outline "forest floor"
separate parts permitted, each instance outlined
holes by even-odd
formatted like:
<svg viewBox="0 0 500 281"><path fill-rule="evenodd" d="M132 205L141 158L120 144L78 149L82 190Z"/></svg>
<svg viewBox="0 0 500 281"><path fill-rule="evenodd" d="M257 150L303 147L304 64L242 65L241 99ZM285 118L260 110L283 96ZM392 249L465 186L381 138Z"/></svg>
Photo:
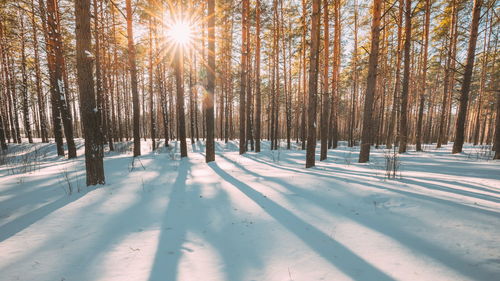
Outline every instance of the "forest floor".
<svg viewBox="0 0 500 281"><path fill-rule="evenodd" d="M0 157L0 280L74 281L79 280L131 280L135 281L212 280L306 280L495 280L500 274L500 162L487 161L487 148L467 146L464 154L450 155L451 145L438 149L427 145L422 152L411 151L399 157L401 166L397 179L387 179L385 173L386 149L373 149L370 164L357 164L358 148L341 147L329 151L329 158L311 169L304 169L305 152L297 149L269 151L269 142L263 143L263 152L238 155L238 142L216 142L216 163L204 163L204 147L201 142L188 145L189 158L179 159L178 144L172 149L163 148L152 154L150 142L143 142L143 155L132 164L131 143L117 144L117 152L105 153L106 186L89 188L85 187L83 147L80 139L77 160L69 160L56 156L54 144L11 145L9 154Z"/></svg>

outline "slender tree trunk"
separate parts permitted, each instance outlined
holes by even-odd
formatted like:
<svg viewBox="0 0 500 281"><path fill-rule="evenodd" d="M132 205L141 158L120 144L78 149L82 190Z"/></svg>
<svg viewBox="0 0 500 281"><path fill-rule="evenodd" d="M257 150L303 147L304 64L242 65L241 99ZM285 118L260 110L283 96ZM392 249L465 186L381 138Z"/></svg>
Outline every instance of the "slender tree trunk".
<svg viewBox="0 0 500 281"><path fill-rule="evenodd" d="M465 119L467 114L468 100L473 71L477 38L480 19L481 5L482 7L483 0L475 0L473 9L469 43L465 68L461 91L460 94L460 102L458 112L456 127L456 134L453 146L452 153L461 153L462 151L464 141Z"/></svg>
<svg viewBox="0 0 500 281"><path fill-rule="evenodd" d="M239 154L244 154L246 151L246 135L245 137L246 130L245 123L246 111L245 97L246 93L247 73L247 55L248 50L247 41L247 37L249 6L249 0L243 0L242 5L242 31L241 64L240 98L239 116L240 126L240 133Z"/></svg>
<svg viewBox="0 0 500 281"><path fill-rule="evenodd" d="M354 132L356 125L356 99L358 95L358 69L357 71L358 49L358 5L356 0L355 0L354 5L354 43L352 63L353 67L353 90L351 100L351 111L350 118L349 135L348 146L353 147L355 143L354 136Z"/></svg>
<svg viewBox="0 0 500 281"><path fill-rule="evenodd" d="M256 102L255 131L255 151L260 153L261 149L261 87L260 82L261 84L260 77L260 50L261 46L260 29L261 28L260 24L261 18L260 20L261 7L260 0L256 0L256 39L255 62L255 68L256 72L255 83L256 99L255 104Z"/></svg>
<svg viewBox="0 0 500 281"><path fill-rule="evenodd" d="M28 80L26 66L25 38L24 19L24 15L20 14L19 21L20 19L21 51L21 69L22 83L21 87L22 95L22 103L23 113L24 129L29 142L29 143L33 143L33 138L31 128L31 124L29 110L28 86Z"/></svg>
<svg viewBox="0 0 500 281"><path fill-rule="evenodd" d="M401 100L401 108L400 125L399 138L400 142L399 149L399 153L405 153L407 149L408 135L408 120L407 122L408 114L408 101L410 78L410 68L411 60L410 62L411 36L411 32L412 26L411 21L412 17L411 0L405 0L405 33L404 56L404 63L403 78Z"/></svg>
<svg viewBox="0 0 500 281"><path fill-rule="evenodd" d="M402 42L403 6L404 0L399 0L398 24L397 31L397 42L396 59L396 63L395 68L396 68L393 97L392 108L389 122L388 127L386 141L386 146L388 149L392 148L392 144L396 142L394 139L394 135L396 124L397 115L399 106L400 77L401 62L402 52Z"/></svg>
<svg viewBox="0 0 500 281"><path fill-rule="evenodd" d="M338 114L338 103L340 99L338 90L339 88L340 76L340 67L341 45L341 16L340 11L341 0L334 0L334 20L335 24L333 58L332 88L331 109L330 115L329 138L329 142L328 147L333 149L337 148L338 136L338 122L337 118Z"/></svg>
<svg viewBox="0 0 500 281"><path fill-rule="evenodd" d="M321 125L320 141L321 139L320 156L320 161L327 160L328 140L328 134L329 112L330 107L329 104L329 81L328 77L329 71L329 17L328 0L323 0L323 29L324 34L323 39L324 46L323 49L324 53L323 64L323 73L322 100Z"/></svg>
<svg viewBox="0 0 500 281"><path fill-rule="evenodd" d="M88 55L88 51L91 47L90 6L90 0L75 0L76 36L77 74L78 86L80 94L80 109L85 134L85 151L86 181L87 185L105 184L105 177L103 163L103 154L102 135L99 126L99 116L96 103L96 98L94 90L94 81L92 75L92 66L94 58Z"/></svg>
<svg viewBox="0 0 500 281"><path fill-rule="evenodd" d="M422 141L423 114L424 110L425 101L427 86L427 72L428 50L429 33L430 21L430 7L431 5L430 0L426 0L425 13L424 39L424 44L423 48L424 48L422 72L422 84L418 118L417 124L416 141L416 151L422 151L421 143Z"/></svg>
<svg viewBox="0 0 500 281"><path fill-rule="evenodd" d="M498 91L497 90L496 97L496 113L495 130L495 134L493 147L495 151L495 155L494 155L493 159L498 160L500 160L500 92Z"/></svg>
<svg viewBox="0 0 500 281"><path fill-rule="evenodd" d="M316 132L317 127L316 122L317 99L318 69L319 64L318 60L319 56L320 30L319 26L320 22L320 12L321 0L313 0L312 5L311 34L310 68L309 71L309 92L308 115L308 131L307 140L306 163L306 168L314 167L315 165Z"/></svg>
<svg viewBox="0 0 500 281"><path fill-rule="evenodd" d="M33 34L33 45L34 57L35 77L35 81L37 97L37 104L39 116L40 130L40 136L43 143L47 143L48 141L47 116L46 118L46 108L42 85L39 55L38 44L38 31L37 26L35 20L35 5L33 0L32 0L31 5L31 10L32 14L31 19Z"/></svg>
<svg viewBox="0 0 500 281"><path fill-rule="evenodd" d="M215 17L214 19L215 11L215 0L208 0L208 55L207 92L205 106L206 125L207 129L206 144L206 161L207 163L215 161L214 129L215 122L214 119L214 102L215 80L215 70L216 72L215 63Z"/></svg>
<svg viewBox="0 0 500 281"><path fill-rule="evenodd" d="M307 43L306 42L306 35L307 31L306 20L307 9L306 0L302 0L302 19L301 17L302 25L302 37L301 41L302 47L301 46L302 55L301 53L302 59L302 85L303 85L301 94L303 98L302 99L303 102L301 108L302 109L301 114L301 149L304 150L306 149L306 119L307 117L306 112L307 108L306 93L306 50Z"/></svg>
<svg viewBox="0 0 500 281"><path fill-rule="evenodd" d="M149 52L149 63L148 67L149 85L150 110L150 122L152 146L152 150L155 151L156 147L156 130L155 115L154 98L154 94L153 59L153 39L152 41L153 33L153 20L151 17L149 20L149 46L150 44Z"/></svg>
<svg viewBox="0 0 500 281"><path fill-rule="evenodd" d="M140 109L139 100L138 85L136 63L136 53L133 36L132 13L131 0L126 0L126 15L127 27L128 49L128 61L130 70L131 80L132 99L133 107L133 127L134 149L134 157L141 156L140 129Z"/></svg>
<svg viewBox="0 0 500 281"><path fill-rule="evenodd" d="M367 86L365 98L363 121L363 127L361 141L361 148L359 156L359 163L364 163L370 160L369 159L370 149L373 131L372 130L373 123L372 116L374 97L376 89L377 74L378 68L379 40L382 0L373 0L373 12L371 32L372 33L371 46L369 60L367 82Z"/></svg>
<svg viewBox="0 0 500 281"><path fill-rule="evenodd" d="M53 107L57 107L59 112L53 112L56 125L54 125L55 130L55 134L61 134L59 125L56 124L60 122L59 118L61 118L64 129L64 132L68 148L68 158L76 158L76 148L73 137L73 127L71 114L68 107L67 99L67 95L63 80L64 71L63 69L64 63L62 37L60 27L59 11L58 7L57 0L47 0L47 15L48 37L48 45L51 45L48 49L49 55L53 58L48 62L53 64L48 70L52 72L51 79L51 83L53 99Z"/></svg>

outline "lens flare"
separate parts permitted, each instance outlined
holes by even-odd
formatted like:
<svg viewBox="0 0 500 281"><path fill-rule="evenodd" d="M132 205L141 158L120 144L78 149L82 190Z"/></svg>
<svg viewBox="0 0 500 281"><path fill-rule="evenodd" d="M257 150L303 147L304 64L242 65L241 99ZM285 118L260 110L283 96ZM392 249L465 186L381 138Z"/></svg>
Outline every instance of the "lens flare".
<svg viewBox="0 0 500 281"><path fill-rule="evenodd" d="M192 39L192 29L191 27L188 23L180 21L182 22L176 22L171 25L167 30L167 38L168 40L184 47L191 43Z"/></svg>

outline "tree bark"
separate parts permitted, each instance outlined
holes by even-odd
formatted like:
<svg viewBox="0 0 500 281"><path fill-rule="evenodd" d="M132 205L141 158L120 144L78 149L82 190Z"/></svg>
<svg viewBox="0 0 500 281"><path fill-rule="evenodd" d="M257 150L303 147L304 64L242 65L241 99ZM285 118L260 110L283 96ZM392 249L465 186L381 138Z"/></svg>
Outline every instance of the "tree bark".
<svg viewBox="0 0 500 281"><path fill-rule="evenodd" d="M137 74L136 61L136 53L133 36L132 13L131 0L126 0L126 13L127 29L128 51L128 60L131 78L132 101L133 105L133 123L134 153L134 157L141 156L140 130L140 110L138 88Z"/></svg>
<svg viewBox="0 0 500 281"><path fill-rule="evenodd" d="M261 150L261 98L260 61L260 56L261 40L260 36L261 20L260 15L261 11L261 7L260 0L256 0L256 36L255 65L256 74L255 81L255 87L256 97L255 104L256 102L255 117L255 152L260 152Z"/></svg>
<svg viewBox="0 0 500 281"><path fill-rule="evenodd" d="M461 153L462 151L464 140L465 120L467 113L468 101L471 82L473 71L477 38L480 19L481 5L482 7L483 0L475 0L472 15L472 19L468 49L467 53L467 57L461 91L460 94L460 102L458 111L455 140L453 146L452 153Z"/></svg>
<svg viewBox="0 0 500 281"><path fill-rule="evenodd" d="M317 125L316 124L317 97L318 71L318 67L320 32L319 24L320 22L320 10L321 0L313 0L312 5L311 34L310 68L309 71L309 82L308 125L306 160L306 168L314 167L315 165L316 132Z"/></svg>
<svg viewBox="0 0 500 281"><path fill-rule="evenodd" d="M63 127L68 149L68 158L76 158L76 148L73 137L73 127L71 114L68 107L66 90L64 86L63 69L65 63L63 53L62 34L61 36L59 10L57 0L47 0L47 15L48 37L49 52L48 56L53 57L49 61L49 65L52 61L52 67L49 66L49 71L52 71L51 82L53 107L57 107L59 112L53 111L55 122L54 126L55 134L63 134L60 131L60 125L56 124L62 119Z"/></svg>
<svg viewBox="0 0 500 281"><path fill-rule="evenodd" d="M214 102L215 80L215 70L216 72L215 63L215 17L214 19L215 11L215 5L214 0L208 0L208 56L207 91L205 105L206 126L207 130L206 143L206 161L207 163L215 161L214 129L215 122L214 119Z"/></svg>
<svg viewBox="0 0 500 281"><path fill-rule="evenodd" d="M411 39L411 32L412 26L411 22L412 16L411 4L411 0L406 0L405 5L405 34L404 55L404 59L403 80L402 84L401 105L400 123L399 138L399 153L405 153L407 149L408 135L408 120L407 122L408 114L408 101L410 78L410 67L411 63L410 59Z"/></svg>
<svg viewBox="0 0 500 281"><path fill-rule="evenodd" d="M239 115L240 127L240 133L239 154L244 154L246 151L246 128L245 124L246 112L246 104L245 99L246 95L247 71L247 54L248 50L247 41L247 37L249 6L249 0L242 0L242 33L241 56L241 67L240 71L241 76L240 87Z"/></svg>
<svg viewBox="0 0 500 281"><path fill-rule="evenodd" d="M367 86L365 98L363 121L363 125L360 150L359 159L359 163L364 163L369 161L370 148L372 137L372 128L373 124L372 115L374 98L376 87L378 65L379 43L381 12L382 0L373 0L373 12L371 32L372 33L371 46L369 60L367 82Z"/></svg>
<svg viewBox="0 0 500 281"><path fill-rule="evenodd" d="M431 5L430 0L426 0L425 9L425 15L424 38L424 44L423 48L424 48L422 72L422 84L418 118L417 122L416 143L416 151L422 151L421 143L422 141L422 137L423 117L427 86L427 72L428 50L429 33L430 21L430 9Z"/></svg>
<svg viewBox="0 0 500 281"><path fill-rule="evenodd" d="M329 104L329 78L328 80L329 69L329 21L328 0L323 0L323 29L324 35L323 41L324 45L323 50L324 51L323 58L323 73L322 100L321 125L320 141L321 139L320 156L320 161L327 160L328 140L328 134L329 112L330 107Z"/></svg>
<svg viewBox="0 0 500 281"><path fill-rule="evenodd" d="M80 110L85 133L85 154L86 180L87 186L105 183L105 177L103 163L103 154L102 135L99 126L99 117L94 88L94 80L92 76L93 71L93 57L88 55L91 48L90 7L90 0L75 0L76 33L77 77L80 99Z"/></svg>

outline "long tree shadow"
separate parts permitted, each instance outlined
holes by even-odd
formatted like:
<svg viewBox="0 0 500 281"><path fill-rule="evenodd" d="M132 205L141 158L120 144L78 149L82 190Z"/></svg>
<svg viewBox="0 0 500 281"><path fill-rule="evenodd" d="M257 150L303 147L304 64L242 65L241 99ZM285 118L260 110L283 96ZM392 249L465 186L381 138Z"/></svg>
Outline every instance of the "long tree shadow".
<svg viewBox="0 0 500 281"><path fill-rule="evenodd" d="M69 197L61 190L61 194L52 200L52 196L46 196L47 189L39 188L27 193L20 193L15 197L22 201L25 196L27 201L32 199L30 198L36 198L39 202L41 198L47 198L49 202L5 224L0 227L0 242L1 242L16 234L59 209L67 205L80 199L93 190L101 186L95 186L91 187L84 187L80 192L71 194ZM114 166L118 165L120 161L124 161L124 158L107 158L105 162L105 167ZM72 181L79 181L86 175L82 173L75 178L71 179L73 185L76 183ZM114 172L107 175L109 177L117 172ZM40 182L44 179L41 179L37 182Z"/></svg>
<svg viewBox="0 0 500 281"><path fill-rule="evenodd" d="M323 195L321 196L307 189L299 188L283 180L272 177L265 177L266 180L271 181L297 194L300 194L302 198L306 199L330 213L335 212L372 229L380 233L392 238L411 249L417 250L427 256L437 260L448 267L457 271L466 276L476 279L486 280L494 276L497 273L479 268L463 257L451 254L443 247L430 242L416 235L402 229L394 227L393 224L385 223L377 223L378 218L354 215L348 210L342 213L333 210L334 205L332 205L333 199ZM233 160L224 157L246 174L250 174L256 177L263 177L250 170ZM356 183L364 186L373 184L354 180ZM398 225L396 222L394 225Z"/></svg>
<svg viewBox="0 0 500 281"><path fill-rule="evenodd" d="M316 171L292 168L278 165L264 161L252 156L246 155L244 156L256 162L267 165L274 168L289 171L296 173L321 177L328 179L332 179L332 177L343 180L346 182L356 183L365 186L374 187L374 188L386 190L407 196L433 202L466 209L472 211L496 217L500 214L499 212L456 202L415 192L398 189L379 184L375 184L373 181L373 176L365 173L351 171L344 169L337 171L330 170L328 175ZM370 180L370 185L366 185L367 181L356 181L353 176L363 177Z"/></svg>
<svg viewBox="0 0 500 281"><path fill-rule="evenodd" d="M223 273L227 280L243 280L245 271L250 268L261 268L263 264L261 257L264 250L272 248L272 239L268 237L249 243L244 243L245 239L240 232L241 228L234 226L240 223L242 218L235 215L236 209L233 209L226 192L218 186L218 182L204 183L193 182L187 177L194 172L192 163L182 163L170 197L170 201L162 221L161 232L153 265L148 280L152 281L163 280L176 280L183 276L179 275L180 260L186 254L188 255L195 250L189 248L189 244L206 243L210 244L220 257L225 269ZM213 187L214 194L208 198L202 195L202 190L209 186ZM202 248L210 249L203 245ZM253 225L254 231L257 226ZM197 241L198 237L202 241ZM266 232L262 229L262 233Z"/></svg>
<svg viewBox="0 0 500 281"><path fill-rule="evenodd" d="M359 280L361 274L369 276L371 280L394 280L392 277L381 271L366 261L343 245L331 238L310 224L297 217L291 212L263 195L246 184L238 180L223 170L214 161L208 165L222 178L233 185L262 208L266 212L278 222L294 234L312 249L333 265L352 278ZM324 243L321 241L329 241Z"/></svg>
<svg viewBox="0 0 500 281"><path fill-rule="evenodd" d="M186 183L190 166L188 158L183 158L178 168L178 174L169 197L170 199L162 222L160 235L154 262L148 280L152 281L163 280L176 280L178 273L178 266L181 256L181 247L184 241L187 230L186 222L180 217L176 210L182 209L182 205L186 197Z"/></svg>

